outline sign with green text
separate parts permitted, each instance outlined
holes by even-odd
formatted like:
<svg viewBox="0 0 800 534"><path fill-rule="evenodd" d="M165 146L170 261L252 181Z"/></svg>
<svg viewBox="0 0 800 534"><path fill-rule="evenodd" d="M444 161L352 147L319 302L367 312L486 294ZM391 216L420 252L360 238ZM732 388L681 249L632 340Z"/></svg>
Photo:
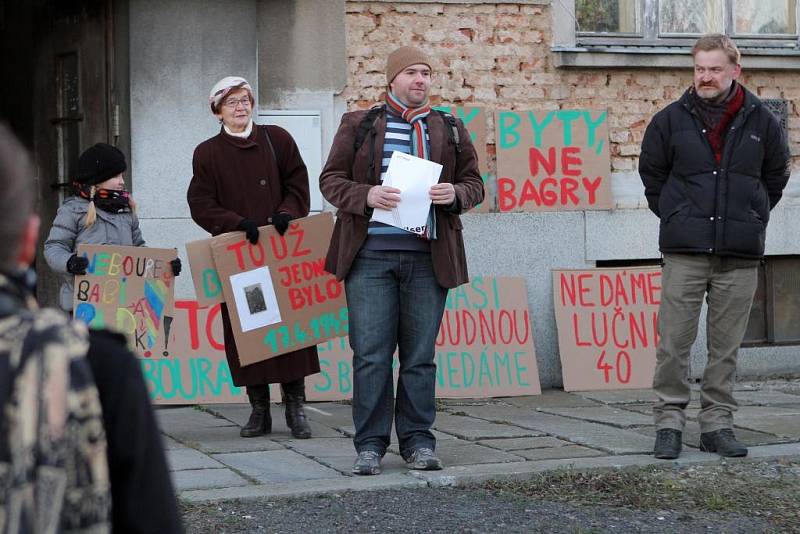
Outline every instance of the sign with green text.
<svg viewBox="0 0 800 534"><path fill-rule="evenodd" d="M241 365L244 366L271 358L347 334L348 317L343 284L323 268L333 228L333 216L329 211L292 221L284 235L279 235L272 225L259 228L260 236L256 244L249 243L242 231L216 237L211 240L211 251L222 286L222 290L229 313Z"/></svg>
<svg viewBox="0 0 800 534"><path fill-rule="evenodd" d="M470 283L449 291L443 320L435 344L436 382L436 396L442 398L538 395L541 391L524 279L476 277ZM154 402L158 404L182 404L246 402L244 388L234 387L225 356L219 304L206 305L193 300L177 300L175 304L175 319L169 343L170 353L142 359L143 372ZM339 337L318 344L321 372L306 378L307 398L312 401L339 400L353 397L352 354L347 337ZM274 384L273 399L281 397ZM399 365L395 354L394 366L396 374Z"/></svg>
<svg viewBox="0 0 800 534"><path fill-rule="evenodd" d="M607 116L607 111L562 109L545 111L496 111L495 118L497 162L497 204L499 212L550 211L611 209L614 205L611 188Z"/></svg>

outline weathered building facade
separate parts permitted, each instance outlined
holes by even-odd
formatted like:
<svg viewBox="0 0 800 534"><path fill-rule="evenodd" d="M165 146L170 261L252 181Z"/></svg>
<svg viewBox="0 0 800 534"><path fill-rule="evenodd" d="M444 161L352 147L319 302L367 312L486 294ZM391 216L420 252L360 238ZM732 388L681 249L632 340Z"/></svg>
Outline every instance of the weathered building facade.
<svg viewBox="0 0 800 534"><path fill-rule="evenodd" d="M718 0L721 11L699 12L690 21L672 19L668 10L649 0L602 2L565 0L457 1L232 0L228 1L118 0L75 2L77 9L61 14L50 11L51 2L40 0L30 12L4 1L4 47L13 44L13 28L35 28L30 68L22 60L5 59L4 71L16 69L14 79L35 79L33 95L19 98L29 108L8 113L35 151L39 162L43 218L51 217L57 204L48 183L66 175L75 152L99 140L117 141L129 155L131 184L149 246L177 246L185 259L182 243L206 236L191 220L185 198L194 147L219 129L207 105L208 90L221 76L244 75L256 87L259 119L287 125L298 137L314 183L343 111L371 106L385 91L385 56L399 44L415 44L433 56L435 76L432 93L436 104L480 107L488 111L487 138L475 140L487 147L489 212L464 216L464 234L471 273L526 278L542 387L561 385L550 269L636 264L657 261L657 219L647 209L636 167L640 141L652 114L680 96L692 81L690 45L696 33L711 30L739 32L743 51L743 84L782 111L793 156L800 157L800 63L795 2L787 2L782 27L743 28L730 0ZM552 110L557 109L607 109L613 210L498 213L494 110ZM795 171L769 225L763 283L748 333L751 344L741 352L740 373L747 375L800 373L800 175ZM81 67L100 50L100 67L86 73L68 63L73 51ZM98 36L78 50L74 40L60 36L70 27L81 36ZM699 365L703 359L704 330L702 326L692 361ZM72 68L80 90L73 94L62 73ZM185 298L193 295L188 277L181 277L177 292ZM617 6L611 14L586 11L597 4ZM311 207L328 209L316 192ZM71 101L76 106L72 115L58 111ZM51 21L43 27L36 16L49 12ZM98 75L102 83L89 92Z"/></svg>

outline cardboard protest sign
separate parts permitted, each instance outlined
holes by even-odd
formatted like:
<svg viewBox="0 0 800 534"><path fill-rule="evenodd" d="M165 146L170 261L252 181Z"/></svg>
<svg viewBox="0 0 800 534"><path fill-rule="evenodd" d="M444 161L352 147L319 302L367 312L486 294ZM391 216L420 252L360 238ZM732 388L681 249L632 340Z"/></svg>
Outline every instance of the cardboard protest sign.
<svg viewBox="0 0 800 534"><path fill-rule="evenodd" d="M484 183L485 197L484 202L472 209L470 213L484 213L492 211L495 205L494 191L495 187L495 177L489 173L489 158L486 141L487 131L487 114L485 108L478 107L435 106L435 108L446 112L461 120L468 131L478 157L479 171Z"/></svg>
<svg viewBox="0 0 800 534"><path fill-rule="evenodd" d="M170 262L177 257L176 249L80 244L76 253L89 259L87 274L75 276L73 306L75 317L94 328L107 328L121 332L127 336L132 350L145 357L169 351L168 342L173 319L174 283Z"/></svg>
<svg viewBox="0 0 800 534"><path fill-rule="evenodd" d="M483 397L534 395L541 392L524 280L519 278L499 278L475 277L469 284L449 291L445 314L436 342L436 396L440 398ZM180 300L175 303L175 316L169 356L142 359L143 372L154 402L160 404L246 402L244 389L233 386L224 351L219 304L207 306L194 301ZM306 378L308 400L314 401L347 399L352 397L352 354L347 337L339 337L318 344L321 372ZM396 354L394 365L396 372L399 366ZM279 392L275 389L273 398L279 398Z"/></svg>
<svg viewBox="0 0 800 534"><path fill-rule="evenodd" d="M148 358L141 358L142 371L153 401L158 404L180 404L248 402L245 389L234 386L224 350L223 332L219 303L207 305L194 300L177 300L174 304L174 317L169 344L169 354L157 353Z"/></svg>
<svg viewBox="0 0 800 534"><path fill-rule="evenodd" d="M497 163L497 203L499 212L610 209L614 206L611 189L607 115L607 111L562 109L546 111L496 111L495 116Z"/></svg>
<svg viewBox="0 0 800 534"><path fill-rule="evenodd" d="M565 391L585 390L651 388L654 373L658 338L657 320L661 294L661 270L656 267L579 270L553 270L554 303Z"/></svg>
<svg viewBox="0 0 800 534"><path fill-rule="evenodd" d="M223 288L223 295L229 311L241 365L247 365L347 334L348 318L343 285L323 269L333 227L333 215L327 212L292 221L284 236L280 236L272 226L260 227L260 240L254 245L245 239L244 233L234 233L213 238L211 244L212 253Z"/></svg>
<svg viewBox="0 0 800 534"><path fill-rule="evenodd" d="M211 251L211 242L213 237L191 242L185 244L196 295L197 302L207 305L224 302L222 286Z"/></svg>

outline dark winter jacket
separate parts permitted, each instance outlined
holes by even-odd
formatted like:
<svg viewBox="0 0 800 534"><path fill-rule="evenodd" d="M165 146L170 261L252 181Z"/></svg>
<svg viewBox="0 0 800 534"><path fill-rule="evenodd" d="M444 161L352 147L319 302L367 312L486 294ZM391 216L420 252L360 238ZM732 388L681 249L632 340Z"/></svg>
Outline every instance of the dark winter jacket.
<svg viewBox="0 0 800 534"><path fill-rule="evenodd" d="M716 160L705 133L705 127L693 109L688 91L678 100L656 114L645 132L640 158L639 169L650 209L660 218L659 249L665 253L707 253L724 256L759 258L764 254L766 230L770 211L777 203L788 180L790 156L785 136L776 117L756 96L744 89L745 95L741 110L732 120L726 134L720 164Z"/></svg>
<svg viewBox="0 0 800 534"><path fill-rule="evenodd" d="M266 225L269 217L279 211L300 219L308 215L310 202L307 170L295 141L287 131L279 127L254 124L250 136L245 139L229 135L222 128L219 134L198 145L193 156L193 176L187 192L187 198L193 220L214 236L235 230L244 217L261 226ZM320 371L316 347L308 347L263 361L241 367L227 306L223 304L221 308L225 349L234 384L240 386L291 382ZM266 137L268 133L274 152L275 158Z"/></svg>

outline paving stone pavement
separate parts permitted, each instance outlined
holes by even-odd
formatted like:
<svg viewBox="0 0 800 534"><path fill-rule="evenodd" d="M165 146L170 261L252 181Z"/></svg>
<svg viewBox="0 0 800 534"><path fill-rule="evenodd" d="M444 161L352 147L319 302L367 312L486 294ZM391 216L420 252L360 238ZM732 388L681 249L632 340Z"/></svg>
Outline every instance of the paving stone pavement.
<svg viewBox="0 0 800 534"><path fill-rule="evenodd" d="M658 464L720 462L719 456L699 451L698 398L696 386L687 412L688 422L683 437L685 450L676 462L653 459L651 454L655 432L651 416L655 396L651 390L627 390L592 392L567 392L548 389L538 396L485 399L451 399L437 401L438 414L433 432L437 439L437 452L446 468L438 472L409 471L400 457L395 435L382 464L383 474L372 477L356 477L350 472L355 455L352 442L353 427L349 402L309 403L307 411L314 437L307 440L294 439L286 426L282 404L272 404L273 432L265 437L243 439L237 434L249 415L249 406L243 404L213 405L193 407L158 407L157 414L174 482L181 498L192 501L211 501L238 498L299 495L432 485L455 485L494 479L523 479L548 470L568 467L586 469ZM787 456L800 457L800 381L793 380L738 383L736 394L740 407L734 418L736 435L750 447L749 459Z"/></svg>

